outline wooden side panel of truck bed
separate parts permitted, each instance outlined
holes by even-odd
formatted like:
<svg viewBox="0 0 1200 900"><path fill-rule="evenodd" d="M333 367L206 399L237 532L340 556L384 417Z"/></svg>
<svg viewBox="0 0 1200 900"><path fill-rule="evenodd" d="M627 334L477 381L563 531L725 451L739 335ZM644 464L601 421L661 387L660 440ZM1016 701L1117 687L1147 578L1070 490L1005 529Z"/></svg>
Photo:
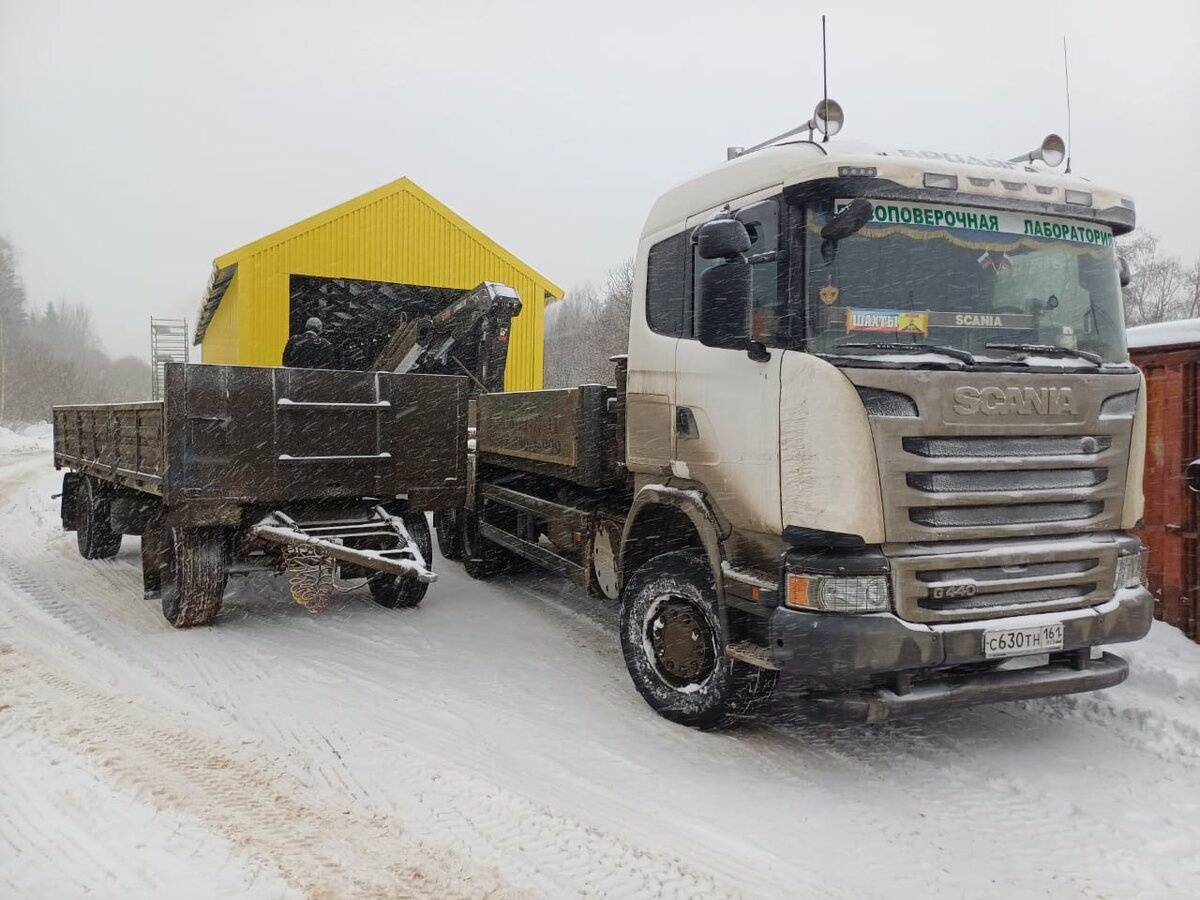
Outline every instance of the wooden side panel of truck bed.
<svg viewBox="0 0 1200 900"><path fill-rule="evenodd" d="M567 389L481 394L476 400L477 446L482 462L561 479L590 488L602 488L618 482L622 476L617 464L623 433L611 407L616 396L616 388L594 384Z"/></svg>
<svg viewBox="0 0 1200 900"><path fill-rule="evenodd" d="M459 505L465 493L466 418L469 382L465 377L237 366L168 364L165 402L56 408L54 412L56 465L162 496L168 507L191 507L203 521L224 521L246 507L278 506L302 501L407 496L421 508Z"/></svg>
<svg viewBox="0 0 1200 900"><path fill-rule="evenodd" d="M69 406L53 408L54 453L56 466L69 468L134 489L162 495L165 470L163 427L163 404L160 400L140 403Z"/></svg>

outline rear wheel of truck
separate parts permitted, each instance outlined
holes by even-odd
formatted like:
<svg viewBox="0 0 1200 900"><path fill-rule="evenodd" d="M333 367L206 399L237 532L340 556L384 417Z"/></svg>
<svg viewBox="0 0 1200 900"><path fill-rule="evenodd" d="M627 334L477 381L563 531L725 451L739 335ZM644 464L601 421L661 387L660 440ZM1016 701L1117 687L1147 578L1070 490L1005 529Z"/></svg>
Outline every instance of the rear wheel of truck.
<svg viewBox="0 0 1200 900"><path fill-rule="evenodd" d="M774 674L726 656L719 607L710 567L702 557L688 552L671 552L651 560L634 573L624 591L620 621L621 643L627 667L638 692L656 712L673 722L705 730L725 727L734 719L747 713L755 702L765 696L774 684Z"/></svg>
<svg viewBox="0 0 1200 900"><path fill-rule="evenodd" d="M160 581L163 614L170 624L178 629L210 624L219 611L228 578L228 537L225 529L213 527L164 528L157 537L161 541L162 575Z"/></svg>
<svg viewBox="0 0 1200 900"><path fill-rule="evenodd" d="M77 544L81 556L86 559L105 559L114 557L119 552L123 534L112 531L110 517L110 502L94 479L86 477L78 487L76 497Z"/></svg>
<svg viewBox="0 0 1200 900"><path fill-rule="evenodd" d="M458 511L454 510L441 510L434 513L434 525L437 536L438 548L440 554L444 559L454 561L461 560L463 556Z"/></svg>
<svg viewBox="0 0 1200 900"><path fill-rule="evenodd" d="M419 581L415 575L381 574L371 575L368 581L373 600L380 606L391 609L415 607L421 603L428 588L428 583ZM428 567L432 557L432 539L426 514L419 511L408 511L399 515Z"/></svg>
<svg viewBox="0 0 1200 900"><path fill-rule="evenodd" d="M504 570L507 561L504 549L480 535L478 515L472 510L462 508L457 514L464 567L468 576L474 579L487 579Z"/></svg>

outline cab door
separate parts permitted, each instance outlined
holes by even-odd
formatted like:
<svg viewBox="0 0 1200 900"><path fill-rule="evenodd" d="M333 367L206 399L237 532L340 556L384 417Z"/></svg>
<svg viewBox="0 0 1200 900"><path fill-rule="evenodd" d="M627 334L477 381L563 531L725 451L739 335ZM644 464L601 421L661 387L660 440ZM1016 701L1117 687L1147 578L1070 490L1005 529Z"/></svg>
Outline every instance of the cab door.
<svg viewBox="0 0 1200 900"><path fill-rule="evenodd" d="M753 301L752 336L768 348L769 359L757 361L747 351L704 347L697 338L699 274L715 263L696 256L694 242L690 241L689 304L687 328L676 349L673 475L700 482L734 526L756 532L779 533L781 528L779 444L780 378L786 293L781 287L781 274L787 271L782 259L779 200L772 198L745 206L735 213L750 233L752 244L747 257L751 263ZM708 219L708 214L688 220L688 234Z"/></svg>
<svg viewBox="0 0 1200 900"><path fill-rule="evenodd" d="M674 448L674 423L675 361L677 344L685 331L687 318L685 310L688 243L684 222L680 221L673 227L643 242L639 250L628 342L629 359L626 393L626 464L630 471L664 476L670 474Z"/></svg>

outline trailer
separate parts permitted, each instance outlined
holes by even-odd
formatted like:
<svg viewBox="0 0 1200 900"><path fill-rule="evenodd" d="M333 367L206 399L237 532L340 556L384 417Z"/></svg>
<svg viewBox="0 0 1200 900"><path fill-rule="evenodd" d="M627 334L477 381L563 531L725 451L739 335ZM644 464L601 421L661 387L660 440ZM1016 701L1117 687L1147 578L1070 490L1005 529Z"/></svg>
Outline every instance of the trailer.
<svg viewBox="0 0 1200 900"><path fill-rule="evenodd" d="M229 573L290 572L296 597L311 605L327 601L333 578L332 559L345 577L367 577L374 601L389 607L416 606L433 580L429 526L423 511L458 505L465 500L466 417L470 383L468 377L202 365L167 364L164 400L141 403L55 407L53 411L55 466L64 470L61 506L63 528L76 533L80 555L93 560L116 556L124 534L141 535L145 595L161 601L164 615L176 628L208 624L216 616Z"/></svg>

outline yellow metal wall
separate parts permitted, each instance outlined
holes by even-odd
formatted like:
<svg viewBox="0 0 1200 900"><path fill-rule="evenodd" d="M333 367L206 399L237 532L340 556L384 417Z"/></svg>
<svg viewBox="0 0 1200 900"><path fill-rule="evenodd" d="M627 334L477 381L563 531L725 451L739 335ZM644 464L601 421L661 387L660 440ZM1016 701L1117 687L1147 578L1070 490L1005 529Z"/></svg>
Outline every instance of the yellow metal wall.
<svg viewBox="0 0 1200 900"><path fill-rule="evenodd" d="M542 387L544 295L561 296L561 290L508 253L406 178L383 187L217 259L219 268L238 262L237 273L203 336L202 355L204 362L278 366L288 337L290 274L407 283L469 290L485 280L505 282L518 292L524 306L510 337L506 378L506 390L538 389Z"/></svg>
<svg viewBox="0 0 1200 900"><path fill-rule="evenodd" d="M239 274L235 274L205 332L201 348L201 357L203 362L225 364L238 364L238 301L239 285L242 280Z"/></svg>

